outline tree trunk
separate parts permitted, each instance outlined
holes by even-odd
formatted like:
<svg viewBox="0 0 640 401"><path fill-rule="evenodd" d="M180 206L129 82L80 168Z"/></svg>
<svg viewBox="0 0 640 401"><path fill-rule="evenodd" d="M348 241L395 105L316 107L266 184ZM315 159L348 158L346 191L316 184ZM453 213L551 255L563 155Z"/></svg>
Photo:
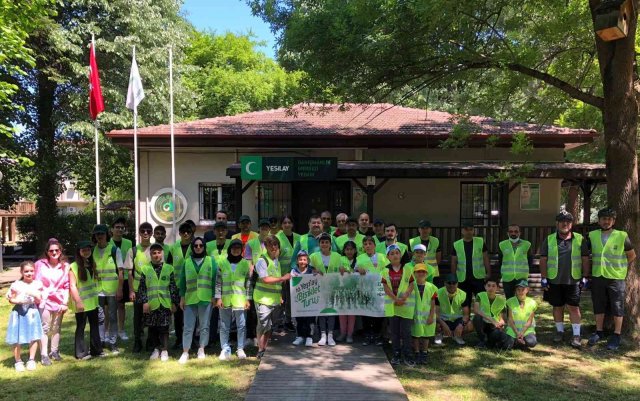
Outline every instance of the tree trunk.
<svg viewBox="0 0 640 401"><path fill-rule="evenodd" d="M579 218L580 212L579 195L580 191L580 187L576 185L571 185L568 189L567 199L566 210L573 215L576 220Z"/></svg>
<svg viewBox="0 0 640 401"><path fill-rule="evenodd" d="M633 85L635 62L635 42L637 15L633 14L628 18L629 30L627 38L609 42L602 41L596 34L596 45L603 87L604 105L602 111L604 127L604 140L606 153L607 195L609 205L617 211L616 228L627 231L636 249L640 251L638 233L639 202L637 160L637 141L638 103ZM627 281L625 330L637 341L640 337L640 282L634 264L629 270ZM595 8L601 1L589 0L593 17Z"/></svg>

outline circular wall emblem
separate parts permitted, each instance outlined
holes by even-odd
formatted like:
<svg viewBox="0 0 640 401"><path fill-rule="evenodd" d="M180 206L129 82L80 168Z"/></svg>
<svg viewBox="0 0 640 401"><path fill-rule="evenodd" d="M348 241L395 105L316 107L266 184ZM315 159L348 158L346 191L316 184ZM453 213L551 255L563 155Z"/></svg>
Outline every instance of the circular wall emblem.
<svg viewBox="0 0 640 401"><path fill-rule="evenodd" d="M172 188L162 188L154 194L151 200L151 211L152 215L158 222L166 224L173 224L174 209L172 192ZM185 196L180 191L176 189L176 206L175 210L176 222L180 221L185 217L187 209L187 201Z"/></svg>

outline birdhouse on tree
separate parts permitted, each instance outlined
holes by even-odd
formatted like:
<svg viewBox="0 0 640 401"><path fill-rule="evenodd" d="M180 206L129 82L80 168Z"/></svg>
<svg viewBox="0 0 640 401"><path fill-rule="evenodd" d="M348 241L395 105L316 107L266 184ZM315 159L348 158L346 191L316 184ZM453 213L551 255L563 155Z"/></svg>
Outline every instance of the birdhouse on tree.
<svg viewBox="0 0 640 401"><path fill-rule="evenodd" d="M632 0L603 0L596 10L595 15L594 27L597 34L603 41L612 41L624 38L628 35L628 29L629 21L633 14L634 8Z"/></svg>

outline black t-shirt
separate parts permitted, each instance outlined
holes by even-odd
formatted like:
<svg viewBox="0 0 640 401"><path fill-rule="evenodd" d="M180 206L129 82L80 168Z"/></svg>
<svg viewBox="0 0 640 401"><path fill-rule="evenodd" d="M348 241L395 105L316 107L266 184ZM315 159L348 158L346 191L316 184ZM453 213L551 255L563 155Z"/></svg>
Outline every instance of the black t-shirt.
<svg viewBox="0 0 640 401"><path fill-rule="evenodd" d="M190 243L186 244L181 244L182 252L183 255L187 255L187 252L189 248L190 244ZM167 263L169 264L173 264L173 257L172 253L170 253L168 258L167 259Z"/></svg>
<svg viewBox="0 0 640 401"><path fill-rule="evenodd" d="M421 238L421 244L424 245L428 250L429 244L429 239L423 240ZM439 244L438 247L436 250L436 252L441 252L441 248Z"/></svg>
<svg viewBox="0 0 640 401"><path fill-rule="evenodd" d="M465 253L466 267L466 277L473 277L473 258L472 260L473 252L473 241L463 241L464 249ZM483 242L482 252L489 252L485 242ZM454 248L450 254L454 256L457 256L455 248Z"/></svg>

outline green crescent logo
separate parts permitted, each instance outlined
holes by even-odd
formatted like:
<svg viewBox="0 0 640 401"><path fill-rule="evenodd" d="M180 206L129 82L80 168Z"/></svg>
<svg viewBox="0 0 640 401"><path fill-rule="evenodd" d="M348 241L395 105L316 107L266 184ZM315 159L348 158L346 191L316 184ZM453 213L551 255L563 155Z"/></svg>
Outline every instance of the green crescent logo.
<svg viewBox="0 0 640 401"><path fill-rule="evenodd" d="M241 164L241 179L246 180L261 180L262 178L263 165L262 160L262 156L243 156L240 158Z"/></svg>

